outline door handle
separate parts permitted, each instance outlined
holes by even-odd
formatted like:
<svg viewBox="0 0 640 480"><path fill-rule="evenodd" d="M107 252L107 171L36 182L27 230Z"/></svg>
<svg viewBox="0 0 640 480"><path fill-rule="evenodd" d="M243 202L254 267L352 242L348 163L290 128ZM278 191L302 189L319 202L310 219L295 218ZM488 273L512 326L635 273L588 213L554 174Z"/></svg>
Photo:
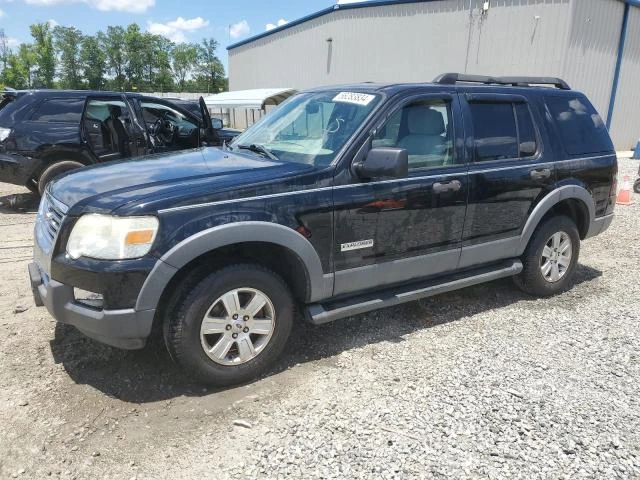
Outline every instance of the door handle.
<svg viewBox="0 0 640 480"><path fill-rule="evenodd" d="M550 178L551 174L551 170L547 168L543 168L545 169L540 169L532 170L530 173L530 177L534 180L542 180Z"/></svg>
<svg viewBox="0 0 640 480"><path fill-rule="evenodd" d="M455 192L460 190L462 186L461 182L458 180L454 180L446 182L435 182L432 187L434 193L438 194L447 192L451 191Z"/></svg>

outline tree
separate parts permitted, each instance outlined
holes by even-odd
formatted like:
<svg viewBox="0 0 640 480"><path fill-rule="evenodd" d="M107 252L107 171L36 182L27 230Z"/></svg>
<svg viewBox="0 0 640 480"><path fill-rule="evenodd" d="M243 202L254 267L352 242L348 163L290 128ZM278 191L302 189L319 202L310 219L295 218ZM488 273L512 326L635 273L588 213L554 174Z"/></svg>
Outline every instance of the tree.
<svg viewBox="0 0 640 480"><path fill-rule="evenodd" d="M145 66L144 61L144 38L137 24L130 24L124 33L124 53L127 60L125 65L126 85L128 89L137 90L141 88L143 83Z"/></svg>
<svg viewBox="0 0 640 480"><path fill-rule="evenodd" d="M8 40L3 29L0 29L0 62L2 65L3 72L7 68L8 58L11 53L11 49L9 47Z"/></svg>
<svg viewBox="0 0 640 480"><path fill-rule="evenodd" d="M74 27L56 26L53 31L54 45L59 56L59 60L60 84L63 88L72 89L80 89L82 86L81 71L80 65L81 65L80 51L83 40L83 36L81 31Z"/></svg>
<svg viewBox="0 0 640 480"><path fill-rule="evenodd" d="M105 50L108 68L113 78L111 88L120 91L124 89L125 81L125 65L126 65L124 49L123 48L125 33L124 29L119 26L114 27L109 26L104 40Z"/></svg>
<svg viewBox="0 0 640 480"><path fill-rule="evenodd" d="M174 75L179 85L181 91L184 91L186 79L193 71L197 64L198 54L198 45L186 43L177 45L173 50L172 55L172 63Z"/></svg>
<svg viewBox="0 0 640 480"><path fill-rule="evenodd" d="M223 91L224 87L225 72L222 64L216 54L216 50L218 46L218 42L212 38L207 39L203 39L202 43L198 46L198 73L203 77L205 87L207 92L218 92Z"/></svg>
<svg viewBox="0 0 640 480"><path fill-rule="evenodd" d="M53 88L54 84L55 69L56 63L51 26L47 23L37 23L30 26L30 31L34 40L33 49L35 56L35 63L37 67L36 73L36 77L33 82L34 86L42 86L46 88Z"/></svg>
<svg viewBox="0 0 640 480"><path fill-rule="evenodd" d="M99 90L105 87L105 74L107 67L107 55L104 48L105 42L105 35L101 31L95 36L87 36L83 39L80 52L80 62L82 67L83 75L87 83L88 88L94 90Z"/></svg>

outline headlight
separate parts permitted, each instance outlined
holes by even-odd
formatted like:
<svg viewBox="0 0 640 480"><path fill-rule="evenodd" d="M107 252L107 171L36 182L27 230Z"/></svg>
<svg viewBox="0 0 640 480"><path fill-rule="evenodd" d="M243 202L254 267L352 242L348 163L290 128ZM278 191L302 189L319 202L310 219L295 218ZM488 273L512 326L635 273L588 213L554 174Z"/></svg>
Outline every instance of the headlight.
<svg viewBox="0 0 640 480"><path fill-rule="evenodd" d="M2 142L7 139L10 133L11 133L11 129L5 128L0 127L0 142Z"/></svg>
<svg viewBox="0 0 640 480"><path fill-rule="evenodd" d="M138 217L119 217L97 214L88 214L81 216L73 228L67 244L67 253L71 258L76 259L82 256L98 259L113 260L128 259L142 257L150 250L156 235L159 223L157 218L152 216Z"/></svg>

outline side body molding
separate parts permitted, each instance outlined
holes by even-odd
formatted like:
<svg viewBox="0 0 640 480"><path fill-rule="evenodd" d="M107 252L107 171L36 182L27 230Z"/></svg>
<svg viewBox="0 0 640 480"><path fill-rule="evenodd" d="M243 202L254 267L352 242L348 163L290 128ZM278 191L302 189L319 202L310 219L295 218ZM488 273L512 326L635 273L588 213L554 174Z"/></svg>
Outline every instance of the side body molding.
<svg viewBox="0 0 640 480"><path fill-rule="evenodd" d="M583 187L576 185L566 185L556 189L539 202L532 212L527 221L521 234L517 255L521 255L524 251L534 231L543 217L553 206L562 201L568 199L574 199L579 200L584 203L588 210L588 214L589 228L593 224L595 216L595 205L592 195Z"/></svg>
<svg viewBox="0 0 640 480"><path fill-rule="evenodd" d="M324 274L320 258L311 243L300 234L289 228L279 224L256 221L248 221L221 225L199 232L176 245L163 255L153 268L143 285L136 304L136 310L156 308L165 288L175 273L195 258L221 247L246 242L263 242L277 244L289 250L300 258L307 270L307 279L310 292L309 296L306 300L310 302L318 301L328 297L332 294L333 286L333 274Z"/></svg>

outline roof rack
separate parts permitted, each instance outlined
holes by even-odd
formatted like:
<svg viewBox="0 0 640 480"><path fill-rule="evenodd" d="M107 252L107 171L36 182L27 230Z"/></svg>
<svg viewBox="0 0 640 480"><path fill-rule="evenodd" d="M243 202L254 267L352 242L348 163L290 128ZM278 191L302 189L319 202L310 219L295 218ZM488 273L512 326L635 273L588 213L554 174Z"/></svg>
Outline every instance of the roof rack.
<svg viewBox="0 0 640 480"><path fill-rule="evenodd" d="M459 82L468 83L480 83L489 85L493 84L500 85L523 86L538 85L552 85L558 89L567 90L571 90L570 86L562 79L554 77L531 77L521 76L495 77L479 75L473 75L457 73L444 73L435 78L432 83L453 85Z"/></svg>

